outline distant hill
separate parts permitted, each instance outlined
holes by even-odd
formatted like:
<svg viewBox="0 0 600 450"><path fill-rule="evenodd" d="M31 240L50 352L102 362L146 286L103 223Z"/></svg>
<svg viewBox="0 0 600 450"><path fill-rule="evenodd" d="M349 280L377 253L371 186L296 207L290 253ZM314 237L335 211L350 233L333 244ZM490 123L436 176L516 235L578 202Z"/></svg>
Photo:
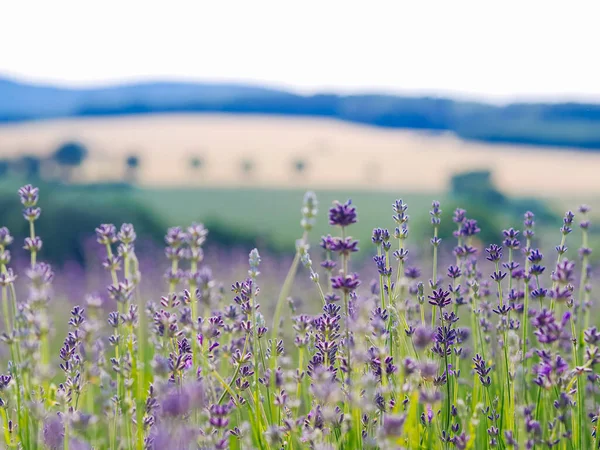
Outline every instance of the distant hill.
<svg viewBox="0 0 600 450"><path fill-rule="evenodd" d="M600 150L600 105L576 103L544 104L540 103L521 103L502 106L427 97L405 97L389 95L346 95L322 94L305 96L274 89L232 84L157 82L125 84L106 87L77 89L31 84L0 78L0 123L19 122L55 118L91 116L109 116L177 112L201 112L241 114L274 114L290 116L306 116L327 117L380 127L426 130L434 132L450 131L466 140L474 140L492 143L505 143L579 148L585 150Z"/></svg>

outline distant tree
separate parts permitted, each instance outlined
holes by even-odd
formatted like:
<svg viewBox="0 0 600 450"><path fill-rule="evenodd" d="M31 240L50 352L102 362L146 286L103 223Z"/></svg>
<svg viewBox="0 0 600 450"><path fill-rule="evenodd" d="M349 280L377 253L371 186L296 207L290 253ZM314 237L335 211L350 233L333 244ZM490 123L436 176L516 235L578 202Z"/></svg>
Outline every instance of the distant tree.
<svg viewBox="0 0 600 450"><path fill-rule="evenodd" d="M197 156L194 156L190 158L189 163L191 168L197 170L201 169L204 165L204 161L201 157Z"/></svg>
<svg viewBox="0 0 600 450"><path fill-rule="evenodd" d="M243 172L247 175L249 175L254 169L254 163L252 160L248 159L244 159L241 163L241 168Z"/></svg>
<svg viewBox="0 0 600 450"><path fill-rule="evenodd" d="M131 155L127 157L126 162L127 167L131 169L136 169L139 167L140 163L139 157L136 155Z"/></svg>
<svg viewBox="0 0 600 450"><path fill-rule="evenodd" d="M506 197L497 189L492 180L492 173L488 170L477 170L468 172L460 173L453 175L451 179L451 190L454 195L458 197L467 197L474 201L477 201L488 204L493 204L497 206L506 203Z"/></svg>
<svg viewBox="0 0 600 450"><path fill-rule="evenodd" d="M7 175L10 169L11 164L10 160L6 159L0 159L0 177L3 177Z"/></svg>
<svg viewBox="0 0 600 450"><path fill-rule="evenodd" d="M126 157L126 177L129 182L132 182L136 180L139 169L140 163L140 159L138 155L133 154Z"/></svg>
<svg viewBox="0 0 600 450"><path fill-rule="evenodd" d="M301 173L305 171L307 165L305 161L301 159L298 159L294 161L294 170L299 173Z"/></svg>
<svg viewBox="0 0 600 450"><path fill-rule="evenodd" d="M61 145L53 154L52 158L59 166L63 171L63 176L70 180L72 173L75 168L79 167L86 158L88 154L87 148L79 142L72 141Z"/></svg>
<svg viewBox="0 0 600 450"><path fill-rule="evenodd" d="M42 162L40 158L36 156L32 155L24 155L15 162L16 170L21 173L26 179L38 179L40 176Z"/></svg>

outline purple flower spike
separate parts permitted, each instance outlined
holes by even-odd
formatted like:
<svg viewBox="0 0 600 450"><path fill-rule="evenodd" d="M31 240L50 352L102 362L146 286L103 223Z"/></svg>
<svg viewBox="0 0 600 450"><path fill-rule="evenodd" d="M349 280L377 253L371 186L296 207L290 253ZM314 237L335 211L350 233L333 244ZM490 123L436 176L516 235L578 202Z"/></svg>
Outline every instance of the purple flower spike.
<svg viewBox="0 0 600 450"><path fill-rule="evenodd" d="M383 427L383 433L385 437L398 437L402 436L404 424L406 419L406 415L396 415L388 414L384 416Z"/></svg>
<svg viewBox="0 0 600 450"><path fill-rule="evenodd" d="M441 215L442 211L440 207L440 202L438 201L433 201L432 205L432 209L430 212L432 225L437 226L441 223Z"/></svg>
<svg viewBox="0 0 600 450"><path fill-rule="evenodd" d="M489 246L491 247L486 248L486 253L489 255L485 258L489 261L494 262L498 262L502 257L502 247L499 246L495 244L493 244Z"/></svg>
<svg viewBox="0 0 600 450"><path fill-rule="evenodd" d="M354 240L350 237L346 237L345 239L337 238L333 238L333 241L331 245L331 250L341 254L348 255L359 250L358 245L358 241Z"/></svg>
<svg viewBox="0 0 600 450"><path fill-rule="evenodd" d="M101 224L96 230L97 239L98 243L105 245L114 243L118 240L116 236L117 232L116 227L112 224Z"/></svg>
<svg viewBox="0 0 600 450"><path fill-rule="evenodd" d="M333 289L339 289L346 292L352 292L360 285L360 281L357 273L353 273L345 276L340 275L331 278L332 285Z"/></svg>
<svg viewBox="0 0 600 450"><path fill-rule="evenodd" d="M25 244L23 248L26 250L31 251L39 252L41 249L43 244L41 238L37 236L33 238L33 239L29 237L25 238Z"/></svg>
<svg viewBox="0 0 600 450"><path fill-rule="evenodd" d="M39 189L29 184L20 188L18 191L19 196L22 204L27 208L35 206L37 204L39 196Z"/></svg>
<svg viewBox="0 0 600 450"><path fill-rule="evenodd" d="M357 222L357 216L355 207L351 205L352 203L350 199L345 203L343 204L338 201L334 202L334 206L329 210L329 221L330 225L335 226L346 227Z"/></svg>
<svg viewBox="0 0 600 450"><path fill-rule="evenodd" d="M418 326L415 331L412 338L413 343L417 349L423 349L429 346L433 341L435 333L432 329L424 326Z"/></svg>
<svg viewBox="0 0 600 450"><path fill-rule="evenodd" d="M43 437L44 443L49 449L56 450L63 448L64 430L64 426L61 419L57 416L54 416L45 421L43 428Z"/></svg>
<svg viewBox="0 0 600 450"><path fill-rule="evenodd" d="M229 405L221 405L213 404L210 408L210 418L209 420L211 425L216 428L225 428L229 424L229 420L227 417L231 408Z"/></svg>
<svg viewBox="0 0 600 450"><path fill-rule="evenodd" d="M438 306L438 307L442 308L451 304L452 302L450 298L450 293L441 288L433 291L432 295L428 296L430 300L429 303L434 306Z"/></svg>
<svg viewBox="0 0 600 450"><path fill-rule="evenodd" d="M557 264L556 269L552 274L552 280L560 284L564 285L573 282L575 277L574 271L575 267L575 263L566 259Z"/></svg>
<svg viewBox="0 0 600 450"><path fill-rule="evenodd" d="M472 219L467 219L462 224L460 232L462 236L467 237L474 236L480 232L481 230L478 226L476 220Z"/></svg>
<svg viewBox="0 0 600 450"><path fill-rule="evenodd" d="M457 208L454 212L453 218L453 222L457 223L458 224L462 224L466 219L466 210L459 208Z"/></svg>
<svg viewBox="0 0 600 450"><path fill-rule="evenodd" d="M13 237L11 235L7 227L1 227L0 230L0 246L5 247L9 246L13 241Z"/></svg>

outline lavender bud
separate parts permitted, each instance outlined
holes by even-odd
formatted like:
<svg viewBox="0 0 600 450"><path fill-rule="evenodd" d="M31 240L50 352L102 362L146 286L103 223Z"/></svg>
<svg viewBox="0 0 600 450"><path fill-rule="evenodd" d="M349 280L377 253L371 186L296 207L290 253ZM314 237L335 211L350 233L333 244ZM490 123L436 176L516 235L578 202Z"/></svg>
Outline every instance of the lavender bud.
<svg viewBox="0 0 600 450"><path fill-rule="evenodd" d="M22 187L18 190L18 194L20 198L21 202L26 208L33 207L36 205L39 197L39 189L29 184Z"/></svg>
<svg viewBox="0 0 600 450"><path fill-rule="evenodd" d="M357 222L357 216L355 207L352 204L351 200L349 200L343 204L337 201L334 202L334 206L329 210L329 221L330 225L344 227L348 226Z"/></svg>
<svg viewBox="0 0 600 450"><path fill-rule="evenodd" d="M177 249L183 245L187 238L186 234L182 230L180 227L173 227L168 229L165 238L166 243L169 247Z"/></svg>
<svg viewBox="0 0 600 450"><path fill-rule="evenodd" d="M11 257L10 251L6 250L2 251L0 251L0 265L7 265L10 263Z"/></svg>
<svg viewBox="0 0 600 450"><path fill-rule="evenodd" d="M40 237L36 236L34 238L30 238L30 237L25 238L25 244L23 248L31 252L38 252L41 250L43 243Z"/></svg>
<svg viewBox="0 0 600 450"><path fill-rule="evenodd" d="M54 450L58 450L63 448L64 432L64 427L62 421L58 416L54 416L44 422L43 431L43 437L44 443L49 449Z"/></svg>
<svg viewBox="0 0 600 450"><path fill-rule="evenodd" d="M488 253L487 260L493 262L498 262L502 257L502 247L499 246L495 244L491 244L490 247L486 248L486 253Z"/></svg>
<svg viewBox="0 0 600 450"><path fill-rule="evenodd" d="M0 286L2 287L6 287L12 284L16 281L17 276L16 275L11 268L8 268L5 273L0 273Z"/></svg>
<svg viewBox="0 0 600 450"><path fill-rule="evenodd" d="M453 218L453 222L458 223L456 224L461 224L465 221L466 217L466 211L463 209L457 208L454 212Z"/></svg>
<svg viewBox="0 0 600 450"><path fill-rule="evenodd" d="M372 234L372 242L376 245L380 245L383 241L382 236L383 230L380 228L374 228Z"/></svg>
<svg viewBox="0 0 600 450"><path fill-rule="evenodd" d="M408 206L403 200L399 199L394 202L393 206L393 210L395 214L392 219L399 225L403 225L409 220L409 216L405 214L407 210Z"/></svg>
<svg viewBox="0 0 600 450"><path fill-rule="evenodd" d="M197 247L201 247L204 243L208 234L208 231L203 224L199 223L193 223L187 230L187 236L189 240L189 243L192 248Z"/></svg>
<svg viewBox="0 0 600 450"><path fill-rule="evenodd" d="M38 219L41 213L41 209L38 207L28 207L23 210L23 215L26 221L32 222Z"/></svg>
<svg viewBox="0 0 600 450"><path fill-rule="evenodd" d="M423 326L418 326L415 330L412 339L413 343L417 349L421 350L426 348L432 343L434 338L434 334L433 330L427 327Z"/></svg>
<svg viewBox="0 0 600 450"><path fill-rule="evenodd" d="M101 224L96 230L97 240L99 244L105 245L109 245L117 241L116 232L117 234L116 227L112 224Z"/></svg>
<svg viewBox="0 0 600 450"><path fill-rule="evenodd" d="M384 417L382 430L385 437L388 438L397 438L403 436L403 429L406 418L406 415L400 415L386 414Z"/></svg>
<svg viewBox="0 0 600 450"><path fill-rule="evenodd" d="M10 245L13 241L13 237L10 234L9 230L5 227L1 227L0 230L0 246L2 247L6 247Z"/></svg>
<svg viewBox="0 0 600 450"><path fill-rule="evenodd" d="M258 270L261 260L258 250L255 248L250 252L249 257L249 263L250 269L248 273L251 278L256 278L260 273Z"/></svg>
<svg viewBox="0 0 600 450"><path fill-rule="evenodd" d="M317 198L315 192L309 191L304 194L303 206L301 210L302 217L301 221L301 225L303 229L307 232L311 230L316 222L316 217L318 213L318 203Z"/></svg>
<svg viewBox="0 0 600 450"><path fill-rule="evenodd" d="M136 234L134 228L132 224L124 223L121 228L117 236L120 241L124 244L130 244L134 242L136 238Z"/></svg>
<svg viewBox="0 0 600 450"><path fill-rule="evenodd" d="M460 231L460 234L465 237L469 237L474 236L480 232L481 230L478 226L476 220L472 219L467 219L462 223Z"/></svg>

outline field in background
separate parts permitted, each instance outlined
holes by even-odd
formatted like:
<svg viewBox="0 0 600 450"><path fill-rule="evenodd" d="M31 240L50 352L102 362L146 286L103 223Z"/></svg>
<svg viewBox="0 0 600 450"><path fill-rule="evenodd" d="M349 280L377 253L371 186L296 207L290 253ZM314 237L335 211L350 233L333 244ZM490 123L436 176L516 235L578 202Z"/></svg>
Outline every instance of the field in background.
<svg viewBox="0 0 600 450"><path fill-rule="evenodd" d="M106 186L92 187L66 186L51 194L60 199L61 203L75 205L114 205L125 199L147 208L154 213L164 226L184 226L195 221L241 236L254 237L278 249L292 250L295 240L301 235L300 214L304 189L226 188L192 187L186 188L152 187L127 188ZM453 209L459 206L467 208L471 216L487 224L486 228L521 227L521 215L525 210L518 210L518 218L495 210L491 204L488 209L476 204L476 209L466 201L454 198L446 192L380 191L353 189L316 189L319 202L319 216L312 236L314 243L320 236L332 232L327 219L327 210L335 200L345 201L350 198L356 206L359 214L359 221L352 229L352 234L364 243L370 243L372 228L384 226L393 229L392 204L395 199L401 198L408 204L412 233L422 238L430 233L429 212L432 200L441 200L444 224L452 229L451 218ZM568 209L576 209L581 201L597 205L597 196L584 198L559 197L547 205L556 215L556 230L560 225L560 216ZM6 192L9 188L0 184L0 190Z"/></svg>
<svg viewBox="0 0 600 450"><path fill-rule="evenodd" d="M264 189L145 189L136 191L135 195L144 204L159 212L172 225L179 225L197 221L223 225L251 234L256 234L277 247L290 248L301 235L300 220L303 195L304 191L297 189L270 190ZM432 200L441 196L435 194L409 193L403 196L387 192L316 190L320 205L318 218L312 238L316 238L332 232L327 220L327 211L334 200L344 201L351 198L359 213L359 222L352 228L352 234L364 243L369 242L372 229L378 226L387 226L392 228L392 204L395 199L401 197L409 204L409 213L419 218L427 215Z"/></svg>
<svg viewBox="0 0 600 450"><path fill-rule="evenodd" d="M502 191L512 195L576 196L582 193L600 194L600 153L464 142L449 134L435 134L401 130L389 130L345 123L327 119L188 114L63 120L24 123L0 127L0 157L10 157L27 153L46 156L67 140L79 140L88 147L91 154L74 177L82 182L120 180L127 176L125 158L133 154L141 158L134 177L141 184L147 186L173 186L295 188L405 191L434 193L445 190L453 173L486 168L493 172L494 180Z"/></svg>

